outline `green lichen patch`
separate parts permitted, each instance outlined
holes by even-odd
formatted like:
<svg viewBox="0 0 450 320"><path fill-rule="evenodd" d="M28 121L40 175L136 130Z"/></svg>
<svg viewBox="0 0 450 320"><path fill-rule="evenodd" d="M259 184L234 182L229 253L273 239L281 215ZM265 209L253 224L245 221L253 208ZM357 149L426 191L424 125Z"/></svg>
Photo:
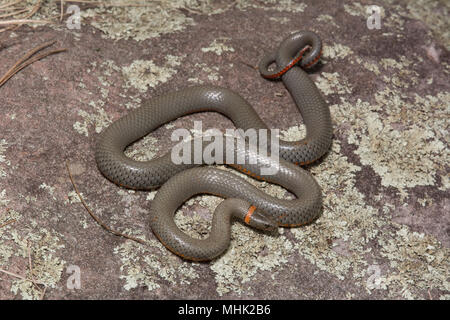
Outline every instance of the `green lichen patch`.
<svg viewBox="0 0 450 320"><path fill-rule="evenodd" d="M123 6L101 6L94 8L80 11L83 19L83 23L88 23L103 32L103 37L116 40L121 39L131 39L139 41L157 37L161 35L184 30L190 26L195 25L195 20L188 15L194 14L209 15L219 14L228 10L229 6L207 0L199 1L188 1L184 0L147 2L145 6L137 6L127 5L120 1L109 0L104 3L121 3Z"/></svg>
<svg viewBox="0 0 450 320"><path fill-rule="evenodd" d="M410 68L412 61L404 56L400 56L400 62L393 59L388 58L380 60L380 65L389 72L383 75L382 79L387 83L396 87L401 88L409 88L410 85L417 85L419 77L418 73Z"/></svg>

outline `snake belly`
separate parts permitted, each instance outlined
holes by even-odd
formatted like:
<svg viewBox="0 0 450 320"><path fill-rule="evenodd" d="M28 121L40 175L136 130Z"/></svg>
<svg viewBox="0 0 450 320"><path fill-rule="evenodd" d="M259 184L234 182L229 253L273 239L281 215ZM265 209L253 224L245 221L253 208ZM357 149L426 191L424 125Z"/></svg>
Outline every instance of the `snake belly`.
<svg viewBox="0 0 450 320"><path fill-rule="evenodd" d="M331 143L332 131L330 112L318 89L302 68L294 65L281 75L281 79L293 98L306 126L306 136L300 141L279 141L279 161L246 150L235 150L235 156L243 151L246 162L240 165L230 164L241 171L284 187L297 197L292 200L283 200L268 195L232 173L198 164L176 164L172 162L170 152L161 157L147 161L137 161L126 156L124 152L127 146L163 125L182 116L203 111L213 111L226 115L239 129L269 129L244 98L229 89L213 86L194 86L171 92L152 99L113 123L99 135L95 155L98 168L109 180L123 187L141 190L153 189L161 186L152 203L149 221L152 231L168 249L184 258L197 261L210 260L221 254L228 246L230 240L229 231L231 218L236 217L260 229L271 229L271 219L279 226L289 227L302 225L311 222L319 215L322 204L321 190L314 178L307 171L294 164L305 164L313 162L327 152ZM177 228L173 216L182 203L194 195L202 193L214 194L229 199L216 209L209 238L202 240L192 238ZM284 39L275 55L271 54L278 66L288 66L299 49L299 39L304 42L305 36L296 33ZM276 166L278 170L275 174L265 176L258 173L263 166ZM316 56L307 56L312 61ZM257 161L247 162L250 158Z"/></svg>

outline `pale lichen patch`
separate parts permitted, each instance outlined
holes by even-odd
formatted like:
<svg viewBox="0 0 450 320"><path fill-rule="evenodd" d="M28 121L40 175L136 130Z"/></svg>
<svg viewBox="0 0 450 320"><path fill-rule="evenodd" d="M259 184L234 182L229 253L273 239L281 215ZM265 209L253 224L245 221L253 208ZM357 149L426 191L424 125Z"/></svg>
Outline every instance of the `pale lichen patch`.
<svg viewBox="0 0 450 320"><path fill-rule="evenodd" d="M366 246L368 242L377 236L379 228L385 223L376 219L377 210L365 204L364 196L355 189L355 174L362 169L358 166L351 164L346 157L340 154L340 142L335 141L327 157L327 161L311 169L323 189L324 197L324 212L315 223L309 226L290 230L298 241L294 246L302 256L322 270L334 275L339 279L343 280L350 276L361 280L365 274L368 265L363 254L370 251ZM340 250L330 250L335 244L339 244Z"/></svg>
<svg viewBox="0 0 450 320"><path fill-rule="evenodd" d="M384 58L380 60L380 65L389 72L383 75L382 79L387 83L399 88L408 88L411 84L415 86L418 82L418 73L410 67L413 62L409 59L404 56L400 56L398 61L394 59L388 58Z"/></svg>
<svg viewBox="0 0 450 320"><path fill-rule="evenodd" d="M130 65L122 68L122 72L126 80L125 88L128 88L132 86L142 92L146 92L149 87L153 88L160 84L168 81L171 77L177 73L177 70L173 67L179 66L185 55L179 57L171 56L166 56L166 63L162 66L157 65L151 60L136 60Z"/></svg>
<svg viewBox="0 0 450 320"><path fill-rule="evenodd" d="M146 195L146 200L149 201L153 200L155 197L157 192L155 189L154 191L148 192L147 197Z"/></svg>
<svg viewBox="0 0 450 320"><path fill-rule="evenodd" d="M296 3L290 0L281 0L277 1L269 0L271 1L249 0L240 0L236 2L236 8L243 10L249 8L256 8L266 10L274 10L282 12L284 11L291 12L302 12L306 9L307 5L304 3Z"/></svg>
<svg viewBox="0 0 450 320"><path fill-rule="evenodd" d="M291 20L289 18L285 17L270 17L269 20L272 21L277 22L281 24L288 24Z"/></svg>
<svg viewBox="0 0 450 320"><path fill-rule="evenodd" d="M427 25L433 32L443 43L447 50L450 50L450 31L448 23L448 14L450 10L450 6L448 2L444 1L422 0L415 1L408 1L406 7L408 11L408 17L414 19L424 21Z"/></svg>
<svg viewBox="0 0 450 320"><path fill-rule="evenodd" d="M49 185L44 182L45 183L42 183L39 187L39 189L46 190L49 194L50 195L52 196L53 200L57 200L56 199L54 196L55 191L55 187L53 187Z"/></svg>
<svg viewBox="0 0 450 320"><path fill-rule="evenodd" d="M412 61L411 61L404 56L401 56L400 59L402 60L398 61L397 60L390 58L384 58L380 60L380 65L387 70L394 69L402 69L407 67L411 65Z"/></svg>
<svg viewBox="0 0 450 320"><path fill-rule="evenodd" d="M132 241L127 241L114 248L114 254L120 259L121 263L120 270L122 274L120 278L125 280L124 289L129 290L141 286L146 286L149 291L156 289L161 287L162 283L167 282L171 285L189 285L195 279L200 277L194 268L195 264L189 263L181 260L162 246L158 240L147 240L146 246ZM140 238L142 237L132 230L126 230L127 233L134 234Z"/></svg>
<svg viewBox="0 0 450 320"><path fill-rule="evenodd" d="M346 157L340 154L340 143L335 141L326 161L311 169L324 191L324 212L314 224L302 228L290 229L298 241L294 247L302 256L322 270L334 275L341 280L353 278L357 286L362 286L369 294L374 290L386 290L389 297L417 298L420 291L431 287L445 291L449 290L448 273L449 250L442 247L438 241L432 237L412 232L405 226L401 226L391 221L391 212L396 208L388 203L384 207L382 216L374 207L367 205L365 197L356 188L355 176L361 171L361 167L351 164ZM380 261L381 257L389 260L389 270L375 274L375 279L371 279L373 264L367 261ZM381 248L374 250L369 244L376 240Z"/></svg>
<svg viewBox="0 0 450 320"><path fill-rule="evenodd" d="M336 44L332 45L324 45L323 50L323 56L329 60L340 59L342 59L348 56L353 54L353 52L351 48L342 44Z"/></svg>
<svg viewBox="0 0 450 320"><path fill-rule="evenodd" d="M205 63L196 63L193 67L197 70L202 70L202 73L206 75L207 79L212 82L218 81L218 80L222 79L222 77L219 73L220 68L217 66L209 66ZM200 79L196 78L192 78L188 80L188 81L200 84L204 82Z"/></svg>
<svg viewBox="0 0 450 320"><path fill-rule="evenodd" d="M316 83L317 87L319 88L324 95L337 94L349 94L352 92L352 88L344 75L340 75L336 72L332 73L322 72Z"/></svg>
<svg viewBox="0 0 450 320"><path fill-rule="evenodd" d="M212 15L222 13L229 9L230 6L225 6L219 3L215 3L208 0L195 1L176 0L172 1L163 1L147 2L145 6L136 7L130 6L119 6L113 7L101 6L81 11L82 23L89 23L103 32L102 37L113 39L133 39L137 41L141 41L152 38L158 37L163 34L171 33L183 30L190 26L195 25L194 19L183 13L187 11L195 14Z"/></svg>
<svg viewBox="0 0 450 320"><path fill-rule="evenodd" d="M73 190L67 194L67 199L63 202L66 204L81 203L81 201L77 193ZM81 194L80 192L81 197L84 197L82 192Z"/></svg>
<svg viewBox="0 0 450 320"><path fill-rule="evenodd" d="M3 164L10 165L10 163L6 158L4 154L5 154L7 147L7 143L5 139L1 139L0 142L0 177L4 177L7 175L3 167L2 169Z"/></svg>
<svg viewBox="0 0 450 320"><path fill-rule="evenodd" d="M158 145L157 147L158 140L150 135L147 135L142 139L134 143L125 149L125 155L136 160L141 161L147 161L153 159L158 151Z"/></svg>
<svg viewBox="0 0 450 320"><path fill-rule="evenodd" d="M94 125L96 133L99 133L112 122L110 118L104 109L105 102L109 95L109 88L111 85L110 79L113 73L117 73L120 69L112 60L107 60L99 64L103 71L98 77L98 81L101 85L100 89L100 93L103 100L91 101L88 104L93 110L86 111L82 109L78 110L78 115L82 117L84 121L77 121L73 124L73 128L80 134L84 135L88 138L89 134L89 126ZM95 68L97 67L97 63L94 61L90 64ZM93 93L89 92L87 93L91 94Z"/></svg>
<svg viewBox="0 0 450 320"><path fill-rule="evenodd" d="M334 117L338 123L346 121L352 123L354 129L348 133L348 142L357 145L356 153L360 158L362 164L369 166L381 177L382 185L395 187L404 193L405 189L420 185L433 185L436 180L436 169L445 167L445 161L449 156L449 152L442 140L449 135L445 125L448 109L449 93L440 93L435 96L420 97L416 94L414 103L410 103L396 90L386 89L375 94L376 105L371 105L359 101L354 105L350 104L344 100L335 109ZM381 117L377 111L385 109L390 111L389 115ZM358 112L353 111L356 107Z"/></svg>
<svg viewBox="0 0 450 320"><path fill-rule="evenodd" d="M88 138L89 133L88 129L90 125L95 125L95 132L99 133L105 128L112 122L110 118L106 112L102 107L105 103L102 101L98 101L96 104L93 100L89 104L93 109L94 112L90 113L84 110L79 109L78 113L84 120L83 122L77 121L73 124L73 128L80 134L84 135Z"/></svg>
<svg viewBox="0 0 450 320"><path fill-rule="evenodd" d="M339 26L335 21L334 17L333 17L330 15L325 14L321 14L315 19L320 22L321 22L334 26L335 28L339 28Z"/></svg>
<svg viewBox="0 0 450 320"><path fill-rule="evenodd" d="M190 199L175 213L174 220L178 228L190 236L197 239L206 239L209 235L211 224L212 215L210 213L214 211L214 209L223 199L218 197L203 195L198 195ZM186 215L185 211L190 212Z"/></svg>
<svg viewBox="0 0 450 320"><path fill-rule="evenodd" d="M303 125L299 125L297 126L292 126L285 130L280 130L280 139L286 141L298 141L302 139L306 136L306 127Z"/></svg>
<svg viewBox="0 0 450 320"><path fill-rule="evenodd" d="M365 61L364 63L363 61L363 66L368 70L372 72L376 75L380 75L381 72L380 71L378 66L375 62L369 61Z"/></svg>
<svg viewBox="0 0 450 320"><path fill-rule="evenodd" d="M381 247L380 255L389 259L391 271L379 277L382 286L388 288L391 295L400 295L404 298L409 299L414 299L418 298L414 291L421 290L428 290L431 288L439 289L447 292L450 291L450 284L448 274L450 267L450 250L442 246L437 240L430 236L415 232L411 232L406 226L397 225L393 222L394 230L383 234L377 241Z"/></svg>
<svg viewBox="0 0 450 320"><path fill-rule="evenodd" d="M372 6L368 5L364 5L358 2L354 1L350 4L344 4L344 11L350 15L354 16L367 17L372 14L375 12L373 11L368 9ZM376 6L379 8L381 21L385 20L386 15L385 8L382 6Z"/></svg>
<svg viewBox="0 0 450 320"><path fill-rule="evenodd" d="M366 6L365 6L358 2L355 1L350 4L344 4L344 11L350 15L355 16L366 16Z"/></svg>
<svg viewBox="0 0 450 320"><path fill-rule="evenodd" d="M408 129L400 131L396 130L388 123L382 121L377 113L369 113L366 118L367 130L367 135L362 135L359 146L355 153L360 156L362 164L372 166L375 171L382 178L382 185L387 186L394 186L398 188L413 187L419 185L433 185L436 177L432 174L434 170L434 163L433 158L439 158L441 153L446 153L446 146L440 141L435 139L433 130L413 125ZM399 153L404 155L399 157Z"/></svg>
<svg viewBox="0 0 450 320"><path fill-rule="evenodd" d="M218 56L222 55L223 52L235 52L234 48L230 46L225 44L224 42L230 40L230 38L217 38L219 39L214 39L212 43L207 47L201 48L202 53L203 52L212 52L218 55Z"/></svg>
<svg viewBox="0 0 450 320"><path fill-rule="evenodd" d="M261 271L270 271L276 278L280 268L288 262L288 258L292 255L292 244L283 236L273 236L262 233L258 233L244 225L235 223L232 227L231 237L231 243L226 253L212 263L210 267L215 273L215 279L217 284L216 291L221 296L228 293L234 293L241 294L244 292L248 295L254 295L250 288L246 288L245 284L250 284L254 277Z"/></svg>
<svg viewBox="0 0 450 320"><path fill-rule="evenodd" d="M120 39L132 39L140 41L160 36L161 34L165 34L183 30L187 26L194 25L194 20L186 16L182 11L178 10L179 5L179 1L165 1L161 2L155 2L144 7L97 7L92 9L82 10L81 15L83 22L88 20L90 24L103 32L103 37L117 40Z"/></svg>
<svg viewBox="0 0 450 320"><path fill-rule="evenodd" d="M34 279L49 288L56 288L57 283L60 281L65 262L64 260L57 256L57 252L64 247L60 240L62 236L55 231L42 228L36 231L36 222L33 218L24 229L19 232L16 228L7 226L5 230L0 230L0 266L4 269L12 257L21 258L24 264L28 267L28 248L30 248L33 269L26 268L25 278ZM12 293L21 295L23 299L40 299L42 291L37 289L31 282L26 280L13 278L11 288ZM22 216L17 211L9 210L10 219L21 220ZM26 233L26 237L21 235Z"/></svg>
<svg viewBox="0 0 450 320"><path fill-rule="evenodd" d="M125 104L126 108L129 109L136 109L140 107L142 102L141 98L132 96L129 98L132 100L126 103Z"/></svg>
<svg viewBox="0 0 450 320"><path fill-rule="evenodd" d="M3 189L0 193L0 205L3 206L7 206L7 205L10 201L10 200L6 198L6 189Z"/></svg>

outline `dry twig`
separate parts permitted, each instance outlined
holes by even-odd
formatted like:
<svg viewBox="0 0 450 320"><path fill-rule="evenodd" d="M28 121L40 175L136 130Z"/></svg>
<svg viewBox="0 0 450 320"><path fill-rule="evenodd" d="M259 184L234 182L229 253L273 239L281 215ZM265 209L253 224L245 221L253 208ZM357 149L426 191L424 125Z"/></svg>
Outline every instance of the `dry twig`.
<svg viewBox="0 0 450 320"><path fill-rule="evenodd" d="M16 19L4 21L0 21L0 26L4 25L8 25L10 26L3 29L0 29L0 33L9 30L15 30L25 23L32 23L45 24L51 22L48 20L37 20L29 19L40 9L42 1L43 0L38 0L37 2L32 8L30 12L20 19ZM16 2L17 3L21 1Z"/></svg>
<svg viewBox="0 0 450 320"><path fill-rule="evenodd" d="M25 277L11 272L0 268L0 272L1 272L16 278L31 282L40 293L40 299L42 300L44 297L46 290L46 286L44 283L36 281L34 278L33 273L32 263L31 254L31 249L27 240L27 249L29 264L30 273L31 279ZM43 285L43 288L40 288L39 285Z"/></svg>
<svg viewBox="0 0 450 320"><path fill-rule="evenodd" d="M34 286L40 291L42 290L38 287L38 286L35 280L33 273L32 261L31 256L31 248L29 243L27 240L27 251L29 263L30 276Z"/></svg>
<svg viewBox="0 0 450 320"><path fill-rule="evenodd" d="M15 1L1 5L0 4L0 9L6 8L11 6L15 6L14 5L21 2L23 0L17 0Z"/></svg>
<svg viewBox="0 0 450 320"><path fill-rule="evenodd" d="M0 268L0 272L4 273L13 277L27 281L33 282L34 281L30 279L25 277L8 271ZM36 282L37 284L44 285L43 283Z"/></svg>
<svg viewBox="0 0 450 320"><path fill-rule="evenodd" d="M27 242L27 249L29 264L30 274L31 280L36 289L41 292L40 299L43 300L45 293L46 289L46 285L41 283L42 286L43 284L43 288L38 287L38 283L35 279L33 274L33 270L31 254L31 248L28 241Z"/></svg>
<svg viewBox="0 0 450 320"><path fill-rule="evenodd" d="M26 15L25 19L27 19L31 17L39 10L41 6L42 0L38 0L34 7L32 9L29 14Z"/></svg>
<svg viewBox="0 0 450 320"><path fill-rule="evenodd" d="M71 173L69 166L69 162L67 160L66 162L66 166L69 176L69 177L74 189L78 196L82 204L90 215L102 228L111 233L117 236L124 237L124 238L132 240L141 244L145 244L145 241L141 239L121 233L109 227L104 223L94 214L85 201L78 190Z"/></svg>
<svg viewBox="0 0 450 320"><path fill-rule="evenodd" d="M0 26L7 25L14 25L27 23L46 24L52 22L49 20L37 20L29 19L23 18L25 19L16 19L10 20L0 21Z"/></svg>
<svg viewBox="0 0 450 320"><path fill-rule="evenodd" d="M0 228L2 228L12 223L16 222L16 220L14 219L10 219L12 220L8 220L5 224L4 222L1 226L0 224Z"/></svg>
<svg viewBox="0 0 450 320"><path fill-rule="evenodd" d="M0 18L4 18L14 16L18 14L19 14L29 11L26 9L23 9L19 10L8 13L1 15L0 14Z"/></svg>
<svg viewBox="0 0 450 320"><path fill-rule="evenodd" d="M60 0L60 23L63 19L64 13L64 0Z"/></svg>
<svg viewBox="0 0 450 320"><path fill-rule="evenodd" d="M145 7L152 6L156 2L162 2L160 1L153 1L150 3L146 3L140 2L142 3L137 2L133 3L125 3L127 2L121 3L107 3L100 1L80 0L65 0L66 2L75 3L80 3L89 5L89 4L93 5L97 5L101 6L102 5L106 7Z"/></svg>

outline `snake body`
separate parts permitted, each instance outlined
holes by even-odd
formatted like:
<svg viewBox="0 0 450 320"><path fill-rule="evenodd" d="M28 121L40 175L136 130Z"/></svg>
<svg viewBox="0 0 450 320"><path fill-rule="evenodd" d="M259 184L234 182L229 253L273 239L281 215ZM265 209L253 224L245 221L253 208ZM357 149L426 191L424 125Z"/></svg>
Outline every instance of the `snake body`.
<svg viewBox="0 0 450 320"><path fill-rule="evenodd" d="M317 62L321 47L320 39L314 33L302 31L292 34L283 41L276 53L269 54L261 61L260 72L267 78L280 77L292 96L302 116L307 133L304 139L295 142L279 141L280 160L275 161L271 157L258 154L250 148L237 148L233 149L235 160L240 154L246 161L243 165L229 164L246 173L282 186L297 196L292 200L283 200L267 195L241 178L224 170L192 164L176 164L171 161L170 153L158 158L143 162L130 159L124 153L126 147L164 124L185 115L202 111L216 111L230 118L238 129L268 129L252 107L238 94L228 89L211 86L197 86L171 92L152 99L113 123L99 135L96 148L96 161L99 169L108 179L121 186L134 189L147 190L161 186L152 203L150 211L150 225L153 232L168 249L186 259L197 261L211 260L219 255L228 247L230 239L230 221L234 216L249 225L264 230L274 230L278 226L297 226L311 222L319 215L322 203L320 187L309 173L295 164L307 164L321 157L328 149L331 143L332 131L330 112L318 89L302 68L292 63L301 50L301 62L311 65ZM202 240L192 238L177 228L174 219L174 214L181 204L194 195L203 193L214 194L227 199L215 209L209 238ZM264 175L259 171L263 166L277 166L276 174ZM267 69L271 62L275 62L278 67L273 73ZM306 46L311 46L309 51L303 50Z"/></svg>

